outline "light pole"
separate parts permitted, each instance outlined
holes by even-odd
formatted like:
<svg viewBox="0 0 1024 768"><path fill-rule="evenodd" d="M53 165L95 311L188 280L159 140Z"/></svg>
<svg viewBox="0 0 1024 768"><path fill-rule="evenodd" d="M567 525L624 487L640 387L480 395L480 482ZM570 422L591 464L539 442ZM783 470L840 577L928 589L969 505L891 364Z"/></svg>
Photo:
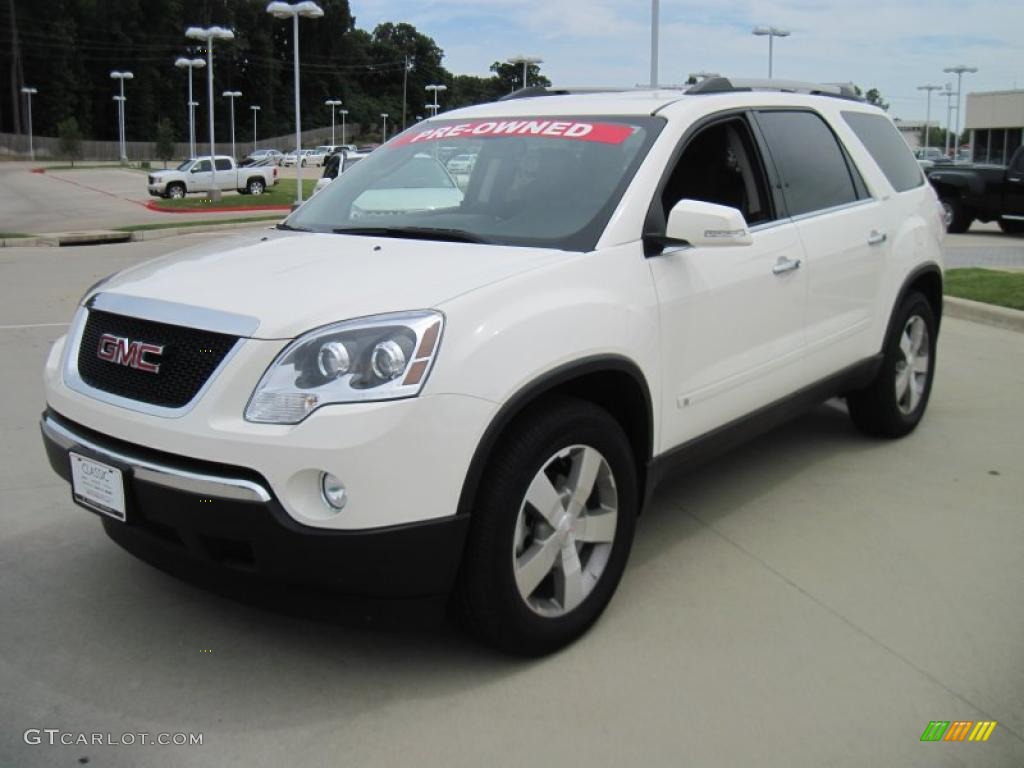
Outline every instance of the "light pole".
<svg viewBox="0 0 1024 768"><path fill-rule="evenodd" d="M751 32L756 36L769 36L769 51L768 74L770 80L773 76L773 41L775 37L787 37L792 33L788 30L771 26L757 26Z"/></svg>
<svg viewBox="0 0 1024 768"><path fill-rule="evenodd" d="M129 71L110 71L110 77L119 81L120 85L120 97L117 99L119 107L119 136L121 160L127 161L126 150L125 119L125 106L126 99L124 93L124 81L133 79L133 73Z"/></svg>
<svg viewBox="0 0 1024 768"><path fill-rule="evenodd" d="M432 84L425 86L425 91L433 91L433 104L427 106L433 110L433 114L435 117L439 109L438 96L439 92L443 92L447 90L447 86L442 84Z"/></svg>
<svg viewBox="0 0 1024 768"><path fill-rule="evenodd" d="M342 109L337 112L341 115L342 123L342 145L346 144L346 117L349 111L345 109Z"/></svg>
<svg viewBox="0 0 1024 768"><path fill-rule="evenodd" d="M951 83L947 83L941 94L947 98L947 114L945 135L944 152L948 158L950 144L950 129L952 121L952 102L953 98L956 94L953 92Z"/></svg>
<svg viewBox="0 0 1024 768"><path fill-rule="evenodd" d="M434 104L426 104L425 107L431 113L431 117L436 117L438 106Z"/></svg>
<svg viewBox="0 0 1024 768"><path fill-rule="evenodd" d="M39 91L34 87L23 87L19 90L27 96L28 112L28 129L29 141L30 159L34 161L33 126L32 125L32 96Z"/></svg>
<svg viewBox="0 0 1024 768"><path fill-rule="evenodd" d="M543 58L532 56L527 56L520 54L519 55L512 57L507 60L507 63L512 64L522 64L523 68L523 83L522 87L526 88L528 84L528 69L530 65L543 63Z"/></svg>
<svg viewBox="0 0 1024 768"><path fill-rule="evenodd" d="M230 99L230 112L231 134L231 154L232 158L236 158L235 134L235 118L234 103L236 98L241 97L242 93L239 91L224 91L222 96Z"/></svg>
<svg viewBox="0 0 1024 768"><path fill-rule="evenodd" d="M413 67L413 61L408 55L404 57L403 80L403 92L402 115L402 129L404 130L406 126L407 102L407 96L408 76Z"/></svg>
<svg viewBox="0 0 1024 768"><path fill-rule="evenodd" d="M253 151L255 152L257 149L257 113L260 111L261 107L257 105L252 105L249 107L252 112L253 118Z"/></svg>
<svg viewBox="0 0 1024 768"><path fill-rule="evenodd" d="M212 52L214 40L230 41L234 39L233 31L217 26L207 28L197 27L188 27L185 33L187 38L205 42L207 55L208 92L209 112L209 149L210 171L210 184L209 191L212 199L220 199L220 192L215 183L215 141L214 118L213 61Z"/></svg>
<svg viewBox="0 0 1024 768"><path fill-rule="evenodd" d="M331 108L331 143L332 147L335 146L335 126L336 108L341 106L343 102L341 100L333 99L329 99L323 103Z"/></svg>
<svg viewBox="0 0 1024 768"><path fill-rule="evenodd" d="M942 90L940 85L926 85L918 86L916 90L922 90L927 92L925 131L925 140L924 144L925 154L925 159L927 159L927 151L930 147L930 106L931 92L938 90Z"/></svg>
<svg viewBox="0 0 1024 768"><path fill-rule="evenodd" d="M972 67L961 64L953 67L948 67L943 70L944 73L956 73L958 78L956 96L957 101L956 116L957 114L954 155L954 164L956 161L959 148L960 140L961 110L962 104L962 76L966 73L977 73L978 67Z"/></svg>
<svg viewBox="0 0 1024 768"><path fill-rule="evenodd" d="M650 88L657 88L659 79L658 71L659 59L659 36L660 32L659 9L659 0L652 0L651 23L651 41L650 64Z"/></svg>
<svg viewBox="0 0 1024 768"><path fill-rule="evenodd" d="M321 18L325 12L315 3L310 0L293 4L277 1L271 2L265 10L277 19L293 19L294 98L295 102L296 168L297 183L296 188L296 203L301 204L302 200L301 127L300 88L299 49L299 18Z"/></svg>
<svg viewBox="0 0 1024 768"><path fill-rule="evenodd" d="M112 97L117 105L118 136L119 152L122 160L125 160L124 141L122 126L122 121L125 97L116 94Z"/></svg>
<svg viewBox="0 0 1024 768"><path fill-rule="evenodd" d="M381 113L380 117L381 117L383 121L382 128L382 144L387 142L387 123L388 113Z"/></svg>
<svg viewBox="0 0 1024 768"><path fill-rule="evenodd" d="M196 152L195 129L194 112L193 85L192 81L193 69L206 67L206 62L200 58L193 58L179 57L175 62L175 66L179 68L188 68L188 74L189 136L190 157L195 157Z"/></svg>

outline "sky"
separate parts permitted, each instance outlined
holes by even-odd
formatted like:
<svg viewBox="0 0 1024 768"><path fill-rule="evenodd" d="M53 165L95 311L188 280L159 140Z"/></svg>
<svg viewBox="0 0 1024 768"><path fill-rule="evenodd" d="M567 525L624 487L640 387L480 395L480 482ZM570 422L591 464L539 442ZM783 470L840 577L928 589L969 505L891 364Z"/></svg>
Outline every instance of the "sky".
<svg viewBox="0 0 1024 768"><path fill-rule="evenodd" d="M660 83L682 83L690 73L705 70L738 77L767 77L768 39L751 35L752 27L764 23L791 30L790 37L775 40L774 74L777 78L823 82L854 82L863 89L878 88L890 105L890 115L905 120L925 120L926 98L918 85L956 83L956 76L943 73L943 68L961 64L978 67L979 73L964 76L964 92L1024 88L1024 0L981 0L969 2L946 0L899 0L892 2L825 2L821 0L735 0L725 3L661 0ZM349 0L358 27L370 30L381 21L409 22L434 39L445 52L445 66L454 73L487 75L491 62L519 54L542 56L542 72L558 86L628 86L650 82L650 2L646 0ZM933 94L931 120L944 119L947 99Z"/></svg>

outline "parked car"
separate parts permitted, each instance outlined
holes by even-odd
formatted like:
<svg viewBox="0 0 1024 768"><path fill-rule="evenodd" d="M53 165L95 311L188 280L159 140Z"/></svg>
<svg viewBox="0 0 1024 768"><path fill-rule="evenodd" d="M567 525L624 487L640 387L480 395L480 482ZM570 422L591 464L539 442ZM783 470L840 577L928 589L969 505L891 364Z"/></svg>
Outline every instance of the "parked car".
<svg viewBox="0 0 1024 768"><path fill-rule="evenodd" d="M90 288L46 360L42 432L50 464L71 486L74 501L98 515L110 537L130 552L173 572L197 570L210 577L380 597L452 595L451 606L480 637L510 652L532 655L559 649L588 630L609 603L627 564L637 520L658 482L829 397L842 396L855 426L871 435L895 439L916 429L929 401L942 305L942 224L937 199L889 116L836 86L715 78L684 90L523 96L445 113L402 133L290 214L275 230L131 268ZM464 198L458 200L432 150L442 141L477 157Z"/></svg>
<svg viewBox="0 0 1024 768"><path fill-rule="evenodd" d="M283 153L275 149L258 149L248 154L245 159L255 162L266 161L274 165L280 165L283 157Z"/></svg>
<svg viewBox="0 0 1024 768"><path fill-rule="evenodd" d="M303 149L298 153L301 157L301 166L314 165L318 165L322 164L323 154L314 157L314 150L310 149ZM282 159L282 166L296 166L296 154L294 150L285 154Z"/></svg>
<svg viewBox="0 0 1024 768"><path fill-rule="evenodd" d="M966 232L976 219L985 222L996 221L1004 232L1014 234L1024 233L1024 147L1020 147L1013 155L1008 166L977 164L966 164L938 166L928 171L927 176L939 197L943 208L948 231L954 233Z"/></svg>
<svg viewBox="0 0 1024 768"><path fill-rule="evenodd" d="M343 150L328 157L322 176L314 187L313 194L319 192L342 173L350 168L365 157L369 153L360 153L353 151L347 151Z"/></svg>
<svg viewBox="0 0 1024 768"><path fill-rule="evenodd" d="M215 172L211 174L210 157L191 158L172 170L152 171L148 177L148 191L150 195L175 199L183 198L188 193L208 192L211 187L211 175L214 187L221 190L236 190L244 194L259 195L278 182L278 170L276 166L266 165L255 165L243 168L236 165L232 157L226 156L214 156Z"/></svg>

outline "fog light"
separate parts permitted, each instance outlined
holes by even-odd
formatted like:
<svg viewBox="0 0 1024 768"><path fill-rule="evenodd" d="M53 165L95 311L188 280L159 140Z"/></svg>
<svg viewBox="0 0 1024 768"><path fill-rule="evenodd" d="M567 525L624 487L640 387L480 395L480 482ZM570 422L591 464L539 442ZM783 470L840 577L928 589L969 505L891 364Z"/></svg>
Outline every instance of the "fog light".
<svg viewBox="0 0 1024 768"><path fill-rule="evenodd" d="M331 473L321 473L321 486L322 496L324 500L331 508L339 511L343 509L347 501L347 492L343 482Z"/></svg>

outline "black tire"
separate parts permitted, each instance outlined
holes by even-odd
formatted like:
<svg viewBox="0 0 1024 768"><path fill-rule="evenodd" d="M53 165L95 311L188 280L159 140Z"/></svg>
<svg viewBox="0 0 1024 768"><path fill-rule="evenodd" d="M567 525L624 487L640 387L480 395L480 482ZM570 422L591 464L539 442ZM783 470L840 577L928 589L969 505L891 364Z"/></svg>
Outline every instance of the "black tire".
<svg viewBox="0 0 1024 768"><path fill-rule="evenodd" d="M454 607L468 628L484 641L510 654L536 656L556 651L578 638L597 620L614 594L629 557L638 509L637 472L631 447L621 427L606 411L589 402L567 397L550 398L519 417L502 437L485 470L473 511L462 568L454 597ZM517 587L514 565L518 518L529 486L548 461L559 452L573 446L585 446L599 451L612 475L618 507L618 517L606 561L589 594L576 607L556 617L542 616L529 606ZM593 545L580 545L580 559L594 555Z"/></svg>
<svg viewBox="0 0 1024 768"><path fill-rule="evenodd" d="M262 195L266 187L264 180L260 178L254 178L247 181L246 193L252 195Z"/></svg>
<svg viewBox="0 0 1024 768"><path fill-rule="evenodd" d="M1014 220L1000 219L998 223L1000 228L1004 233L1011 234L1024 234L1024 221Z"/></svg>
<svg viewBox="0 0 1024 768"><path fill-rule="evenodd" d="M186 189L183 183L176 182L167 185L166 192L166 197L170 199L183 199L186 195Z"/></svg>
<svg viewBox="0 0 1024 768"><path fill-rule="evenodd" d="M935 317L930 304L921 293L913 292L908 295L894 313L891 326L883 351L883 361L876 377L868 386L847 396L848 409L853 423L864 433L872 436L890 438L902 437L915 429L922 418L928 402L935 372L937 331ZM908 409L912 401L905 402L903 408L897 393L897 375L907 364L900 344L911 319L916 317L921 319L927 332L928 358L926 376L916 405ZM917 386L912 378L909 387Z"/></svg>
<svg viewBox="0 0 1024 768"><path fill-rule="evenodd" d="M940 201L946 213L947 227L947 232L957 234L967 232L974 220L963 204L958 198L950 197L943 197Z"/></svg>

